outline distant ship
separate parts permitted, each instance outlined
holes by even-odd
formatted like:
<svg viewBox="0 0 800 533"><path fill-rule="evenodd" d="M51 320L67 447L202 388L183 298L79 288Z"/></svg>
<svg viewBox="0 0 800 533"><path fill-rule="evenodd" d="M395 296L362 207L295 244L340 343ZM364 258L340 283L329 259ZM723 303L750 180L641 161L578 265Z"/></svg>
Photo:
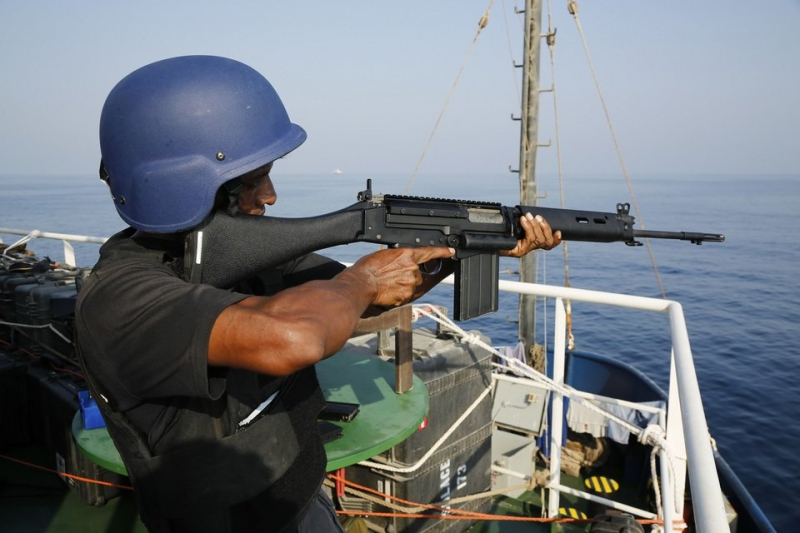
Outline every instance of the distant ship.
<svg viewBox="0 0 800 533"><path fill-rule="evenodd" d="M333 172L335 174L343 174L343 171L337 167Z"/></svg>

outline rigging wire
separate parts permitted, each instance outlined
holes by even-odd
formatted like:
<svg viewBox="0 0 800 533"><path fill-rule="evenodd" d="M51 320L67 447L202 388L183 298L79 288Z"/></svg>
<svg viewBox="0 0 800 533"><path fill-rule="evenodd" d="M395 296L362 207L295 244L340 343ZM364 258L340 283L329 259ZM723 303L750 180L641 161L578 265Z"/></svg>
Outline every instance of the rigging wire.
<svg viewBox="0 0 800 533"><path fill-rule="evenodd" d="M517 97L517 100L520 110L523 106L523 99L520 90L520 85L526 85L524 78L522 84L517 84L515 72L517 66L513 56L513 48L511 44L511 33L506 14L505 1L503 0L503 11L508 45L511 58L511 70ZM537 274L537 278L542 271L542 283L546 283L546 256L537 253L534 257L534 270ZM530 149L530 141L527 135L521 132L521 143L524 143L524 150L526 154ZM544 316L543 321L547 325L547 300L546 298L541 301ZM543 342L543 346L546 353L547 348L547 329L545 326L545 336ZM527 74L529 78L526 82L530 83L530 68L523 69L523 77ZM520 190L524 190L523 176L524 175L520 174ZM514 8L515 14L521 14L525 12L518 9L515 4ZM520 20L520 30L525 33L524 23ZM551 28L548 35L548 43L554 34ZM570 327L569 331L571 332L571 312L568 316ZM538 268L541 264L542 269ZM549 2L548 9L549 11Z"/></svg>
<svg viewBox="0 0 800 533"><path fill-rule="evenodd" d="M555 53L556 33L553 27L551 2L548 0L547 4L548 8L548 32L546 39L548 46L551 70L554 119L554 123L556 143L556 153L557 169L559 181L560 197L560 207L565 209L565 200L564 181L561 146L560 125L558 110L555 58ZM567 333L568 341L568 349L573 351L575 344L575 340L572 328L572 315L571 300L565 300ZM564 241L562 245L564 260L564 287L571 287L569 272L568 242Z"/></svg>
<svg viewBox="0 0 800 533"><path fill-rule="evenodd" d="M507 9L505 5L505 0L501 0L503 8L502 10L505 29L506 29L506 38L508 46L511 68L510 72L512 77L513 82L512 84L515 89L518 103L522 101L520 91L520 87L517 82L515 70L516 72L513 47L511 41L511 34L507 16Z"/></svg>
<svg viewBox="0 0 800 533"><path fill-rule="evenodd" d="M479 36L484 28L488 25L490 13L494 0L490 0L488 7L482 16L478 23L478 29L474 37L462 64L451 88L446 98L442 109L436 121L433 129L428 139L411 177L404 190L404 194L408 194L418 174L421 165L425 157L442 119L449 105L451 99L460 80L460 78L475 47Z"/></svg>
<svg viewBox="0 0 800 533"><path fill-rule="evenodd" d="M579 8L576 0L568 0L568 11L572 15L579 33L593 79L597 90L616 151L622 171L628 187L631 200L642 229L645 229L644 219L641 214L638 203L635 196L632 184L624 159L619 142L616 135L606 103L583 30L578 13ZM667 297L658 268L656 260L650 244L649 239L644 239L644 243L647 249L662 296L665 300Z"/></svg>

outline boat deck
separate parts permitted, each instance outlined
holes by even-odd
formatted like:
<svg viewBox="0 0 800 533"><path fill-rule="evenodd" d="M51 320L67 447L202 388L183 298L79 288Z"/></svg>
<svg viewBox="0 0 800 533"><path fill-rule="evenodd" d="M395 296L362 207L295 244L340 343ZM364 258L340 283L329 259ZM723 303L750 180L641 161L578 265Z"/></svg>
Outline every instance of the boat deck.
<svg viewBox="0 0 800 533"><path fill-rule="evenodd" d="M146 533L147 529L139 519L137 506L132 492L128 491L108 501L103 506L93 506L86 503L58 476L50 472L36 469L30 466L16 463L3 458L0 462L0 521L3 530L24 533L30 532L91 533ZM28 446L4 452L3 455L37 465L50 467L54 461L44 447Z"/></svg>
<svg viewBox="0 0 800 533"><path fill-rule="evenodd" d="M626 463L612 459L602 466L593 469L578 477L561 474L561 484L585 492L593 492L589 487L598 482L603 493L610 485L619 487L611 494L598 494L618 502L644 509L650 508L650 502L642 501L641 495L650 492L641 488L637 480L642 478L641 463L637 460ZM479 521L469 529L469 533L524 532L587 532L591 524L583 521L570 522L548 523L525 521L498 521ZM536 492L528 491L515 498L498 496L494 499L490 514L517 517L539 517L543 515L541 490ZM560 498L561 517L583 520L590 519L606 511L602 506L563 492Z"/></svg>
<svg viewBox="0 0 800 533"><path fill-rule="evenodd" d="M86 503L55 474L0 458L0 521L4 531L25 532L47 532L146 533L146 529L140 520L133 493L125 491L100 506L93 506ZM590 526L584 522L551 524L526 521L522 522L499 520L495 521L478 521L469 529L469 533L522 532L530 533L555 531L584 532ZM519 498L495 497L490 513L499 515L522 517L540 517L542 513L540 492L525 492ZM590 476L604 476L608 479L620 480L620 488L612 498L628 504L644 505L634 497L638 487L627 486L619 469L603 467L592 471ZM49 466L54 461L43 447L27 446L6 451L3 455L41 466ZM561 506L569 513L574 508L574 517L593 516L601 512L590 503L562 493ZM562 475L562 484L584 491L587 478Z"/></svg>

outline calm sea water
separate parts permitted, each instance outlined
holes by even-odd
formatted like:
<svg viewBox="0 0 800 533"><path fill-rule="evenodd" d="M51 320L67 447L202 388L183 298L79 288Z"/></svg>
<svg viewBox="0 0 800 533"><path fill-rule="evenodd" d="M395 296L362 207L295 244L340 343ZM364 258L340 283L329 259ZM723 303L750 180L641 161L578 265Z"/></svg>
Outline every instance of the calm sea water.
<svg viewBox="0 0 800 533"><path fill-rule="evenodd" d="M647 229L717 232L726 234L726 243L694 246L684 242L653 241L653 250L667 296L683 304L709 425L723 455L780 531L792 531L800 520L800 508L795 504L800 490L800 460L797 455L800 426L795 420L800 402L798 367L800 360L800 291L798 287L800 236L795 223L800 211L800 176L751 176L743 177L694 176L688 177L646 177L635 182L636 192ZM114 211L104 185L92 176L46 177L0 176L0 227L107 236L125 227ZM615 355L634 365L665 387L669 366L669 348L666 317L576 303L573 321L578 349ZM571 243L568 248L571 285L575 287L657 297L661 296L647 251L618 244ZM364 187L366 175L276 176L279 201L269 213L278 216L303 216L328 212L354 202L356 193ZM518 190L513 177L501 175L419 177L409 194L517 203ZM580 177L566 184L567 206L576 209L613 211L617 202L629 200L627 188L620 178ZM465 324L489 333L497 345L516 343L516 296L503 298L499 313ZM562 285L564 278L564 253L559 249L540 255L544 282ZM403 193L408 177L377 174L373 176L375 192ZM351 245L330 250L329 255L340 260L351 260L375 248L370 245ZM40 241L28 245L39 254L61 258L60 243ZM540 188L549 195L540 204L558 207L558 184L545 177ZM94 263L97 249L96 245L77 245L78 262L85 267ZM450 307L450 287L433 292L428 300ZM502 267L515 270L516 262L508 259ZM554 316L550 307L542 315ZM2 235L6 243L14 237Z"/></svg>

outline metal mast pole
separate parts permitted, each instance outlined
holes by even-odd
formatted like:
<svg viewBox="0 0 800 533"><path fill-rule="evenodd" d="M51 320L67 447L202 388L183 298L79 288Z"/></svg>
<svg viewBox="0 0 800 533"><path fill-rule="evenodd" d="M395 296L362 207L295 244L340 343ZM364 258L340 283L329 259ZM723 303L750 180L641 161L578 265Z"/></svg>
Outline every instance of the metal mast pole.
<svg viewBox="0 0 800 533"><path fill-rule="evenodd" d="M526 0L525 17L524 60L523 67L519 178L520 182L520 205L537 206L537 186L535 176L536 153L538 141L539 77L542 10L541 0ZM526 352L536 341L536 296L521 295L519 309L519 338L525 344ZM520 282L537 282L536 254L529 254L520 260Z"/></svg>

